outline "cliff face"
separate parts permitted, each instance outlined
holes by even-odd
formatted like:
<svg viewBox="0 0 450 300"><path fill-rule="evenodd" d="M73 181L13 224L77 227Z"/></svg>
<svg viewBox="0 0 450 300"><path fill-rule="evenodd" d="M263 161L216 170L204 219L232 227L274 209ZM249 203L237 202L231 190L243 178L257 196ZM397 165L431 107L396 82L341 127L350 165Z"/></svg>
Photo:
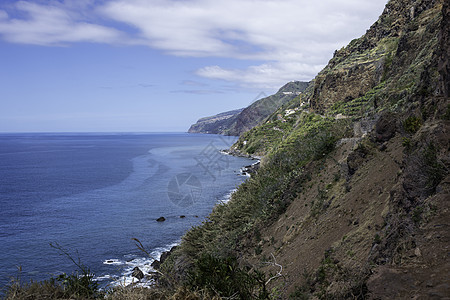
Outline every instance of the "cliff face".
<svg viewBox="0 0 450 300"><path fill-rule="evenodd" d="M391 0L378 20L364 35L336 53L324 70L320 72L301 96L284 104L257 126L242 134L232 150L236 152L264 155L257 173L239 187L228 204L218 206L204 223L188 232L165 266L165 271L175 270L179 280L195 288L203 288L224 297L238 296L242 298L265 297L303 299L443 299L450 294L448 247L450 243L450 116L448 64L449 3L442 0Z"/></svg>
<svg viewBox="0 0 450 300"><path fill-rule="evenodd" d="M337 51L326 67L316 77L304 93L301 101L308 103L309 107L303 107L294 101L281 107L269 118L267 123L241 136L235 148L244 152L266 153L281 140L289 136L295 129L297 120L304 111L315 113L333 118L344 118L374 120L385 110L420 115L422 119L432 118L446 113L448 93L448 31L443 27L448 27L446 17L442 15L442 1L407 1L399 0L389 2L380 18L361 38L353 40L348 46ZM296 110L294 114L287 115L287 108ZM272 133L275 128L279 133ZM265 140L261 139L264 134Z"/></svg>
<svg viewBox="0 0 450 300"><path fill-rule="evenodd" d="M361 97L373 88L382 82L393 82L396 90L391 90L390 98L395 97L403 98L417 83L427 81L419 76L436 76L437 66L437 61L431 57L436 54L439 26L439 21L436 17L436 10L439 10L432 1L390 1L379 19L367 32L363 37L354 40L346 47L336 52L326 68L316 77L311 99L311 107L319 112L329 108L335 103L348 102ZM436 89L436 87L428 87L431 89Z"/></svg>
<svg viewBox="0 0 450 300"><path fill-rule="evenodd" d="M199 119L196 123L191 126L188 132L193 133L205 133L229 135L234 136L238 136L256 126L275 111L279 107L297 97L307 88L308 84L307 82L294 81L288 83L281 88L279 90L276 94L257 100L244 109L231 111L213 116Z"/></svg>
<svg viewBox="0 0 450 300"><path fill-rule="evenodd" d="M212 116L199 119L195 124L191 125L188 131L190 133L197 133L218 134L222 134L230 127L233 122L235 122L236 118L244 109L239 109L237 110L229 111Z"/></svg>

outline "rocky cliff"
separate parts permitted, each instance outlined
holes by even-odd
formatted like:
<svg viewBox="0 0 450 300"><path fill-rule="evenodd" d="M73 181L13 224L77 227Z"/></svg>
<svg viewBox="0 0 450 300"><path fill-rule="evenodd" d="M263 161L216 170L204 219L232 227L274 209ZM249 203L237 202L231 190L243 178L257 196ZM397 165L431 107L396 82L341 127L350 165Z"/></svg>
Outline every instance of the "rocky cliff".
<svg viewBox="0 0 450 300"><path fill-rule="evenodd" d="M189 128L188 132L193 133L207 133L228 135L237 136L249 130L257 125L270 115L279 107L295 98L297 98L304 92L308 85L306 82L294 81L286 84L278 90L276 94L257 100L244 109L240 110L236 110L220 114L210 117L201 118Z"/></svg>
<svg viewBox="0 0 450 300"><path fill-rule="evenodd" d="M245 110L236 115L231 113L202 121L236 118L227 133L242 133L230 153L263 155L256 172L233 193L229 202L217 206L206 220L186 233L180 245L167 256L155 276L157 282L152 289L121 289L111 294L111 298L186 299L448 299L450 292L450 262L449 258L450 232L450 145L449 54L450 8L447 0L390 0L379 19L364 35L338 51L302 94L286 102L275 100L270 113L264 107L263 101L253 104L268 115ZM259 125L251 128L249 120L254 120L253 114L257 115ZM237 116L241 116L243 123L237 123Z"/></svg>
<svg viewBox="0 0 450 300"><path fill-rule="evenodd" d="M278 299L443 299L450 294L448 247L450 243L449 225L450 173L450 104L448 100L449 9L448 0L391 0L378 20L362 37L354 40L345 48L337 50L327 66L317 76L301 96L282 105L259 125L242 134L232 149L235 153L264 155L258 171L234 193L229 204L217 206L206 222L185 234L181 245L164 266L163 271L174 275L189 289L201 289L212 295L245 299L270 297Z"/></svg>

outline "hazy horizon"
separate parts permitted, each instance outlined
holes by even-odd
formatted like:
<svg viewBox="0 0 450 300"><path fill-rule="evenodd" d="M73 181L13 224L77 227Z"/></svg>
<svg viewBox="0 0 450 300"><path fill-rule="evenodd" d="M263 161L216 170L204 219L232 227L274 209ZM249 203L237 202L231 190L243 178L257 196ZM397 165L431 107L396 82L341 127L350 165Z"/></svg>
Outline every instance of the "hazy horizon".
<svg viewBox="0 0 450 300"><path fill-rule="evenodd" d="M295 0L271 1L232 0L225 2L207 0L167 1L111 0L107 1L79 0L48 1L34 0L19 1L5 0L0 5L0 46L2 53L0 75L0 132L184 132L200 118L248 106L261 93L271 95L288 81L310 81L327 63L334 52L365 33L383 11L386 0L353 0L312 2Z"/></svg>

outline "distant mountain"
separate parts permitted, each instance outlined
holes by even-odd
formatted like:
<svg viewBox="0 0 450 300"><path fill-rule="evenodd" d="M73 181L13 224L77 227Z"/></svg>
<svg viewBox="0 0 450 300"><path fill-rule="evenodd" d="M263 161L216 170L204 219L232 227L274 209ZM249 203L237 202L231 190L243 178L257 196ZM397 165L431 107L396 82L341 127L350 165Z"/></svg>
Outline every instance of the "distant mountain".
<svg viewBox="0 0 450 300"><path fill-rule="evenodd" d="M243 108L239 109L221 113L213 116L205 117L201 118L194 124L189 128L188 133L201 133L216 134L223 133L223 131L227 130L236 119L237 115L238 115L245 109Z"/></svg>
<svg viewBox="0 0 450 300"><path fill-rule="evenodd" d="M281 87L277 93L254 102L244 109L240 109L222 113L213 116L201 118L189 128L188 132L193 133L200 133L219 134L237 136L251 129L263 121L281 106L299 96L305 91L309 84L308 82L292 81Z"/></svg>

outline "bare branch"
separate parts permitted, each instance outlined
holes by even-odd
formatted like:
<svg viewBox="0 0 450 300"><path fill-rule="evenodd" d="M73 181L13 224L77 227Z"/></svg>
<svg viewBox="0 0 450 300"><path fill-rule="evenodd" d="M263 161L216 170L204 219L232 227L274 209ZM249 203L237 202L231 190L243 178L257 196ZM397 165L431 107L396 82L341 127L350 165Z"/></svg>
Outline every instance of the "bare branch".
<svg viewBox="0 0 450 300"><path fill-rule="evenodd" d="M277 278L283 276L282 273L283 268L282 265L278 264L276 261L276 259L272 252L271 255L273 259L273 262L265 262L268 264L279 267L280 269L275 276L272 277L267 280L265 284L266 285L272 280Z"/></svg>

